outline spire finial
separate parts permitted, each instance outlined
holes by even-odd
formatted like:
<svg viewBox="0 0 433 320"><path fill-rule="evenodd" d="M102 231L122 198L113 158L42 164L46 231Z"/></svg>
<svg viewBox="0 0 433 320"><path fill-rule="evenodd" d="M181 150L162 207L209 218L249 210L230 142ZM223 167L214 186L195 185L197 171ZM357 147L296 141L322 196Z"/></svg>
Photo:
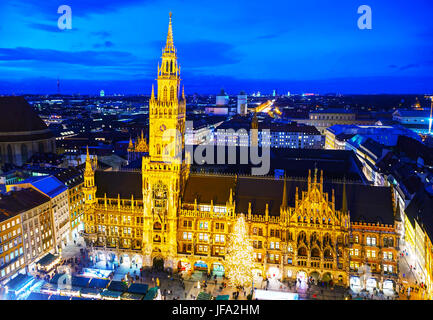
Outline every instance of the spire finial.
<svg viewBox="0 0 433 320"><path fill-rule="evenodd" d="M86 155L85 170L85 174L92 174L93 172L92 163L90 158L88 146L86 148Z"/></svg>
<svg viewBox="0 0 433 320"><path fill-rule="evenodd" d="M152 100L156 99L155 98L154 93L154 84L152 84L151 99ZM159 70L159 65L158 68Z"/></svg>
<svg viewBox="0 0 433 320"><path fill-rule="evenodd" d="M173 51L174 51L173 35L172 26L172 14L170 11L169 16L169 25L166 44L165 50L166 52Z"/></svg>

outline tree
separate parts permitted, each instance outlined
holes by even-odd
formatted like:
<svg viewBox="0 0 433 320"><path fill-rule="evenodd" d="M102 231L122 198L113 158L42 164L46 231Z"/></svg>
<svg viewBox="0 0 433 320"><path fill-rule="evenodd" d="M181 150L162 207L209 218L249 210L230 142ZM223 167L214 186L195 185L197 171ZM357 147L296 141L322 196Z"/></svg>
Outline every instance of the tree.
<svg viewBox="0 0 433 320"><path fill-rule="evenodd" d="M245 219L242 214L237 220L234 226L231 234L229 238L229 243L225 259L227 272L226 275L229 280L229 284L234 287L247 287L252 284L253 275L252 277L253 257L253 249L247 234Z"/></svg>

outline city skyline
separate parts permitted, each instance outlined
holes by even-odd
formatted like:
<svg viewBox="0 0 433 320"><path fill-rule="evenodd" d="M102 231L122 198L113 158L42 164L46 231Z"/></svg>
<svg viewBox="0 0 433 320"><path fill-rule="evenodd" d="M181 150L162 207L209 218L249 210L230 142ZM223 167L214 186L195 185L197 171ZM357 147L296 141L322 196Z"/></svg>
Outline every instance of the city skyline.
<svg viewBox="0 0 433 320"><path fill-rule="evenodd" d="M57 79L60 79L60 93L96 94L103 88L107 94L149 94L152 81L156 74L155 62L162 45L161 38L166 32L166 27L162 22L169 12L173 11L174 40L179 52L186 93L216 94L222 87L230 94L237 94L240 90L270 92L275 88L278 93L299 92L361 94L388 93L428 93L433 91L431 73L433 66L430 56L433 48L428 40L433 32L433 23L428 20L429 3L419 0L410 4L400 1L385 4L373 0L368 4L372 10L372 30L360 30L357 25L359 4L355 1L340 2L338 8L311 0L304 3L273 1L266 6L241 2L229 6L224 3L199 5L196 1L182 3L175 1L124 1L120 3L114 1L94 2L70 1L68 5L72 8L72 30L59 30L57 26L59 3L48 1L36 6L24 0L1 4L3 25L0 29L0 63L2 71L0 78L0 94L57 93ZM26 16L30 9L33 15Z"/></svg>

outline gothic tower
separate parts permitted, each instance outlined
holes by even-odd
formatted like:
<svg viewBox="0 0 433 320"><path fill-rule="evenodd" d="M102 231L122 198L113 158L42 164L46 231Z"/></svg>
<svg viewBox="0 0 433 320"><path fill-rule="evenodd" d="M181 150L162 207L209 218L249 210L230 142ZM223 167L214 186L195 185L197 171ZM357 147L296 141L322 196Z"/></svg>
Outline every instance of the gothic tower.
<svg viewBox="0 0 433 320"><path fill-rule="evenodd" d="M157 94L156 98L153 85L149 107L149 156L144 156L142 164L144 215L143 250L144 264L150 266L160 266L164 258L164 268L174 268L174 260L177 253L177 215L180 192L187 173L188 168L181 159L184 148L185 112L186 101L183 90L180 98L180 68L177 61L176 47L174 47L171 14L170 17L166 44L162 52L161 65L158 65L157 88Z"/></svg>
<svg viewBox="0 0 433 320"><path fill-rule="evenodd" d="M170 12L170 17L166 44L162 51L161 65L158 64L157 91L156 99L153 86L152 91L151 98L149 102L149 142L150 146L149 150L150 156L152 161L159 161L172 162L174 156L180 156L183 150L183 142L185 122L185 99L183 90L180 98L180 67L177 61L177 51L174 46L171 16Z"/></svg>

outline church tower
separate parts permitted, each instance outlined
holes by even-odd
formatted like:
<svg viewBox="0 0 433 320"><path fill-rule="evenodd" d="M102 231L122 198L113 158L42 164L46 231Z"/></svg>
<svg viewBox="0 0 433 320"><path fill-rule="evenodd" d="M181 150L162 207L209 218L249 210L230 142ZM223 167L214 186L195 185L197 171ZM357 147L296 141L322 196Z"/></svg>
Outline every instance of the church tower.
<svg viewBox="0 0 433 320"><path fill-rule="evenodd" d="M153 86L149 103L149 155L143 157L142 166L142 180L144 209L143 250L144 264L148 266L171 268L175 267L175 258L177 254L177 216L180 194L183 183L187 175L188 167L182 159L182 155L184 148L185 114L186 101L183 90L180 96L180 67L177 61L177 53L173 40L171 12L170 17L166 44L162 51L161 63L158 67L157 82L157 95Z"/></svg>
<svg viewBox="0 0 433 320"><path fill-rule="evenodd" d="M174 46L171 16L170 12L170 17L168 31L165 48L162 49L161 64L158 64L157 77L157 97L155 97L154 86L152 90L151 98L149 102L149 145L150 143L149 153L152 161L158 161L173 162L173 157L182 155L184 139L185 115L185 111L186 103L183 89L180 97L180 67L177 61L177 51Z"/></svg>

